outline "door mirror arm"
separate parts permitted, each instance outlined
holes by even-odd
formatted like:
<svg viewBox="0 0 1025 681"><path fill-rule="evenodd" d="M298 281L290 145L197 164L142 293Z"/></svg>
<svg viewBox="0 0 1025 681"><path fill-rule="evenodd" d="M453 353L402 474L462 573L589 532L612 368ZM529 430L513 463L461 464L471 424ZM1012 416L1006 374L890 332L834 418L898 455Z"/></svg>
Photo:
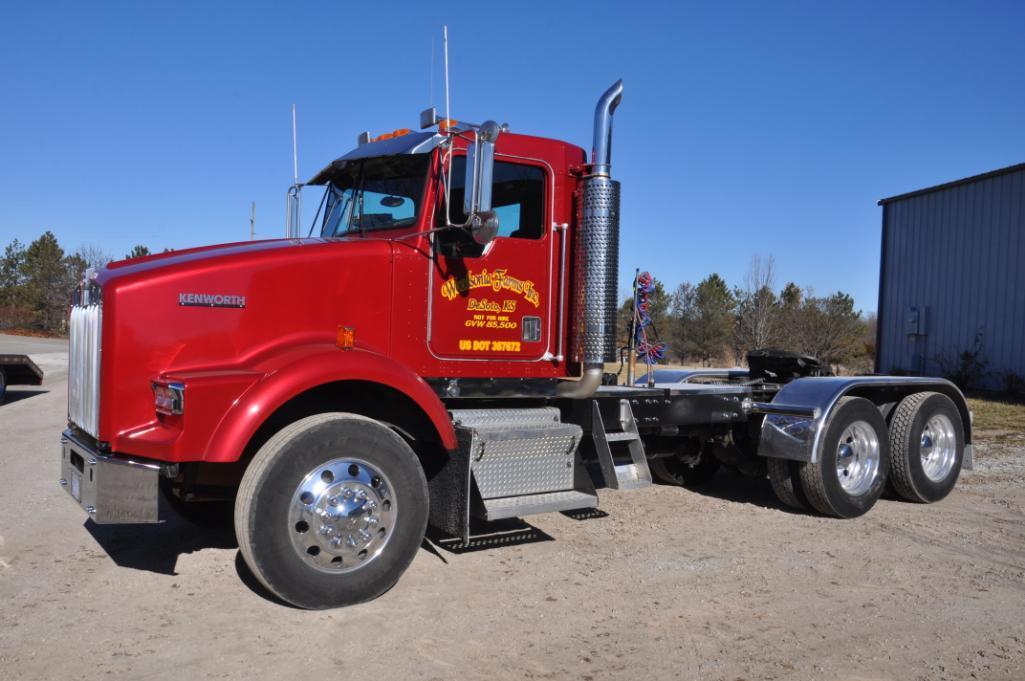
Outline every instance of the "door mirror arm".
<svg viewBox="0 0 1025 681"><path fill-rule="evenodd" d="M495 121L489 120L474 129L474 140L467 148L463 212L469 217L464 226L478 244L485 245L497 236L499 225L498 215L492 210L492 199L495 144L503 129Z"/></svg>

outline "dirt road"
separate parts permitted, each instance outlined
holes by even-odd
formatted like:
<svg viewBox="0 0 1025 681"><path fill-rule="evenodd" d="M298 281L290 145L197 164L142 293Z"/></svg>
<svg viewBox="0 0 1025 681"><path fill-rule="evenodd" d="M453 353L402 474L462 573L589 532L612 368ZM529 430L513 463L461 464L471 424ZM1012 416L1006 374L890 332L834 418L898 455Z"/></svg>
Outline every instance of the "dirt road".
<svg viewBox="0 0 1025 681"><path fill-rule="evenodd" d="M179 518L148 528L92 526L58 485L58 442L66 407L66 358L59 346L8 337L0 339L7 352L30 352L47 373L42 391L12 389L11 403L0 407L0 679L555 679L779 679L936 680L1025 679L1025 441L977 447L977 466L946 501L926 507L886 499L861 520L839 521L783 511L765 484L722 472L703 494L665 487L601 496L605 516L578 520L555 513L530 518L535 541L456 553L428 542L396 588L372 603L342 610L306 613L269 600L245 571L231 532L199 531Z"/></svg>

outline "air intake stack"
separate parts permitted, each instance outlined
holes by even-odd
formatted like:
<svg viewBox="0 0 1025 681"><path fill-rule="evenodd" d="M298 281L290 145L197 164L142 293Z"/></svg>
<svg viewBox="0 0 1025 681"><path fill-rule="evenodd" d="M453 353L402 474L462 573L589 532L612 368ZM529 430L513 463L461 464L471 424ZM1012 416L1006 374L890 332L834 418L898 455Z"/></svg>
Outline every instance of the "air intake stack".
<svg viewBox="0 0 1025 681"><path fill-rule="evenodd" d="M576 232L573 252L574 264L571 349L573 360L583 365L583 376L579 382L564 385L561 394L566 397L585 398L591 395L601 383L604 362L615 361L618 277L620 184L610 178L612 131L612 117L622 98L623 84L620 79L601 96L595 110L593 144L591 162L581 182L576 199Z"/></svg>

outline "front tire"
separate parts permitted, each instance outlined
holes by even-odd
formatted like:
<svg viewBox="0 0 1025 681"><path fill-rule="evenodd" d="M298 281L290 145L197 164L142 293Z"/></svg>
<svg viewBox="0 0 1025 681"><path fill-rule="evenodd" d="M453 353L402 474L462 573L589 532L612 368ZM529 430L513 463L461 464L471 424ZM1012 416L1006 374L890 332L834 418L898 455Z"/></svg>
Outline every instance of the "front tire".
<svg viewBox="0 0 1025 681"><path fill-rule="evenodd" d="M941 500L948 495L956 483L962 466L965 443L963 423L959 412L950 397L934 392L922 392L910 395L900 402L894 411L889 428L891 447L891 482L895 491L905 500L922 503L930 503Z"/></svg>
<svg viewBox="0 0 1025 681"><path fill-rule="evenodd" d="M243 476L235 506L235 528L242 556L252 572L266 588L283 600L302 608L315 609L345 606L374 599L393 586L412 561L427 529L428 493L423 471L413 451L395 432L376 421L353 414L331 413L308 417L290 425L276 434L259 450Z"/></svg>
<svg viewBox="0 0 1025 681"><path fill-rule="evenodd" d="M799 465L800 485L810 505L822 514L842 518L853 518L866 513L878 500L884 488L889 469L889 442L886 423L878 409L872 402L863 398L846 397L839 400L824 429L819 460L815 463L803 463Z"/></svg>

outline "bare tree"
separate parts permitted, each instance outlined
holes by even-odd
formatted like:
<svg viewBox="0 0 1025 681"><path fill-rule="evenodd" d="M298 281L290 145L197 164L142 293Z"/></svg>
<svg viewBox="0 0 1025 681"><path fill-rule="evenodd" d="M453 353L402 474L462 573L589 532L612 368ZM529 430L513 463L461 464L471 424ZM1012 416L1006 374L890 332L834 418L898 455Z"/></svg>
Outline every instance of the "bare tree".
<svg viewBox="0 0 1025 681"><path fill-rule="evenodd" d="M735 359L738 363L749 351L774 345L778 338L781 318L779 301L774 293L775 279L775 266L774 257L770 255L763 261L760 256L752 257L742 288L735 289L734 295L737 301L734 337L734 351Z"/></svg>
<svg viewBox="0 0 1025 681"><path fill-rule="evenodd" d="M114 259L108 255L98 247L91 244L87 244L82 246L76 251L76 255L85 263L87 268L97 269L101 268Z"/></svg>

